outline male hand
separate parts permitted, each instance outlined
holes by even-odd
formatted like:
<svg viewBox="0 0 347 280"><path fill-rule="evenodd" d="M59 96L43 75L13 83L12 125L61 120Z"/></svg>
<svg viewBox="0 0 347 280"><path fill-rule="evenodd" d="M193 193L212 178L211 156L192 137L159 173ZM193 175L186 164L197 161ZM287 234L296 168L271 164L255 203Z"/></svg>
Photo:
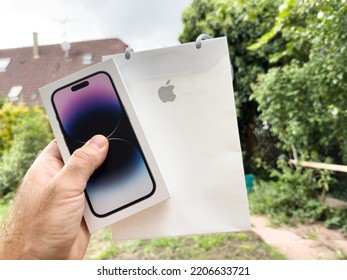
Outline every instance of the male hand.
<svg viewBox="0 0 347 280"><path fill-rule="evenodd" d="M92 138L82 147L74 152L64 166L56 141L52 141L41 153L32 165L25 176L15 198L14 203L0 238L0 259L82 259L88 246L90 235L83 219L84 207L86 202L84 191L89 178L105 159L108 151L108 140L103 136L97 135Z"/></svg>

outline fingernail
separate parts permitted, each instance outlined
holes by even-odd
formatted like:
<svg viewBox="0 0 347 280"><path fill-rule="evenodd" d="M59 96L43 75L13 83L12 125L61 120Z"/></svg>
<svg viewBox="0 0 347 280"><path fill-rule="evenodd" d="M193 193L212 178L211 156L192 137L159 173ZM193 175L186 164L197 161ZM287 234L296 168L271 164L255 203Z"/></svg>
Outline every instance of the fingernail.
<svg viewBox="0 0 347 280"><path fill-rule="evenodd" d="M90 140L90 143L95 146L99 149L101 149L105 146L107 142L107 138L101 135L97 135L93 136Z"/></svg>

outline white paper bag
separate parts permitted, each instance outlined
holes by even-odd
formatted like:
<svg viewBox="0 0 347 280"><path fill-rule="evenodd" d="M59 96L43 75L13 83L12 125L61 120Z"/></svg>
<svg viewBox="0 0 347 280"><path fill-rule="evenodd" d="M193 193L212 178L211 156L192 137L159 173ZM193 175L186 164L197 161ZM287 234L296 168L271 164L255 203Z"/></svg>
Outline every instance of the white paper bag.
<svg viewBox="0 0 347 280"><path fill-rule="evenodd" d="M172 47L131 53L130 60L122 54L112 56L124 79L136 112L171 194L171 199L112 225L112 233L115 240L137 239L172 236L178 236L250 230L248 204L233 92L231 68L226 37L202 41L201 49L197 49L195 42Z"/></svg>

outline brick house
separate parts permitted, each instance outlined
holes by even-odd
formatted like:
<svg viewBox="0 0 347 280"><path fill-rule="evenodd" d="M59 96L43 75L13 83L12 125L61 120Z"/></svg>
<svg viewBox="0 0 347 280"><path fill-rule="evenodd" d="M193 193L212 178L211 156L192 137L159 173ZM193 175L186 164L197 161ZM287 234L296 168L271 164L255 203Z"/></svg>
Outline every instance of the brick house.
<svg viewBox="0 0 347 280"><path fill-rule="evenodd" d="M34 33L34 43L33 47L26 47L0 50L0 99L4 99L16 102L23 102L28 105L40 105L41 101L38 91L40 87L98 62L101 62L101 56L106 55L124 52L127 45L117 38L109 39L85 41L80 42L38 46L37 41L37 34Z"/></svg>

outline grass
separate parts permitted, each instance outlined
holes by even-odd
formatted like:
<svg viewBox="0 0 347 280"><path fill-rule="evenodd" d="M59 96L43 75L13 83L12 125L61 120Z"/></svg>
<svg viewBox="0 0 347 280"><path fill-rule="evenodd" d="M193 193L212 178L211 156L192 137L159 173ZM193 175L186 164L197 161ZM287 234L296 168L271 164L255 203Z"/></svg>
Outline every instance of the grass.
<svg viewBox="0 0 347 280"><path fill-rule="evenodd" d="M2 222L3 218L5 215L9 207L9 206L8 204L0 203L0 223Z"/></svg>
<svg viewBox="0 0 347 280"><path fill-rule="evenodd" d="M275 249L265 243L255 234L251 232L246 232L231 234L220 234L199 236L172 238L163 238L148 240L139 240L116 242L112 241L109 227L98 232L92 236L91 241L85 259L117 259L136 260L155 259L159 260L188 259L196 259L200 260L209 259L217 260L226 259L239 259L244 260L259 259L263 260L268 259L285 259L285 256L280 253Z"/></svg>
<svg viewBox="0 0 347 280"><path fill-rule="evenodd" d="M85 258L86 259L95 259L99 260L112 259L125 259L129 260L156 259L170 260L175 259L197 259L201 260L206 259L246 259L260 259L264 260L269 259L285 259L285 256L280 253L275 249L262 241L257 235L252 232L246 232L231 234L221 234L173 238L163 238L147 240L137 240L118 242L112 240L110 228L106 228L99 231L92 236ZM0 222L9 208L8 204L0 203ZM340 258L346 257L341 255Z"/></svg>
<svg viewBox="0 0 347 280"><path fill-rule="evenodd" d="M347 254L340 251L339 250L336 254L338 260L347 260Z"/></svg>
<svg viewBox="0 0 347 280"><path fill-rule="evenodd" d="M310 231L306 232L306 237L309 239L314 240L318 240L318 232L315 232Z"/></svg>

